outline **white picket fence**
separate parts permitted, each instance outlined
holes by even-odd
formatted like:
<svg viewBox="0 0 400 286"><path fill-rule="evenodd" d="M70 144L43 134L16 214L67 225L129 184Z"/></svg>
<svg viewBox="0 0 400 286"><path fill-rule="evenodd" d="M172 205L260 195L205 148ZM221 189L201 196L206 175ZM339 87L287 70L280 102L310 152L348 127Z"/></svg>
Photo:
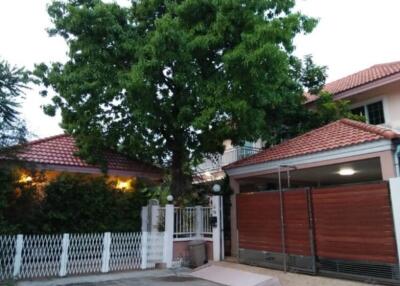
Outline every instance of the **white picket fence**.
<svg viewBox="0 0 400 286"><path fill-rule="evenodd" d="M66 234L42 235L0 235L0 280L15 279L26 279L42 277L49 277L93 273L152 268L159 262L163 262L164 256L164 233L155 233L139 232L137 233Z"/></svg>

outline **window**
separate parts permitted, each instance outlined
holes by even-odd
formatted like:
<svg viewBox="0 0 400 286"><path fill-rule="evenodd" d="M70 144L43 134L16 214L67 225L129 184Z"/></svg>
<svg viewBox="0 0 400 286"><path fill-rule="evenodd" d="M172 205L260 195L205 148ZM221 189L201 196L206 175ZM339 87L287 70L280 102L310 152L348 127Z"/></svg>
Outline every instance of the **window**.
<svg viewBox="0 0 400 286"><path fill-rule="evenodd" d="M352 113L356 115L360 115L365 117L367 122L368 123L376 125L385 123L385 121L383 105L382 101L378 101L378 102L373 103L363 106L358 107L351 110Z"/></svg>
<svg viewBox="0 0 400 286"><path fill-rule="evenodd" d="M382 101L380 101L375 103L367 105L368 117L368 122L375 125L377 124L381 124L385 123L385 121L383 107Z"/></svg>

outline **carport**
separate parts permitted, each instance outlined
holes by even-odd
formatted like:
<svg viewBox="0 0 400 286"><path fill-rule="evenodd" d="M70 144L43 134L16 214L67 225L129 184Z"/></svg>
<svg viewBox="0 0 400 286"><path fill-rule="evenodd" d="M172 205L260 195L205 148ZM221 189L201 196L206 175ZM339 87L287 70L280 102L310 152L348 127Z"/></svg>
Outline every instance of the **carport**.
<svg viewBox="0 0 400 286"><path fill-rule="evenodd" d="M396 176L398 159L396 153L399 134L391 130L346 119L342 119L263 151L257 154L227 166L225 170L229 176L231 186L234 191L231 210L232 252L243 263L276 268L314 273L324 273L363 279L368 278L386 281L398 280L399 276L398 258L388 180Z"/></svg>

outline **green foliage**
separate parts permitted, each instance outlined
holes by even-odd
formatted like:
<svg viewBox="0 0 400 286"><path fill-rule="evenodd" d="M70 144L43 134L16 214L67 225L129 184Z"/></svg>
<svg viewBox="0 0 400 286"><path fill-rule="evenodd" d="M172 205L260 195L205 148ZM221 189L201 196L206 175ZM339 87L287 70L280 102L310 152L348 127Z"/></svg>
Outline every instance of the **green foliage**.
<svg viewBox="0 0 400 286"><path fill-rule="evenodd" d="M0 62L0 148L9 146L23 142L27 132L24 121L19 116L18 108L20 107L20 100L23 94L23 90L27 88L27 85L31 80L29 73L22 68L13 67L8 63L2 60Z"/></svg>
<svg viewBox="0 0 400 286"><path fill-rule="evenodd" d="M69 47L69 60L64 64L38 65L35 73L46 88L51 87L59 94L53 98L54 107L61 109L63 127L77 138L81 156L94 161L100 160L98 151L103 148L119 149L129 155L168 166L172 177L171 189L175 196L180 196L189 187L191 163L200 161L205 155L223 151L222 141L229 138L236 144L261 138L267 138L277 125L268 113L272 109L279 110L286 101L298 100L303 95L303 87L320 86L318 69L308 72L308 67L314 67L307 58L305 64L293 55L294 48L293 40L298 33L310 33L318 22L314 19L293 11L295 0L156 0L132 1L131 7L121 7L115 3L106 3L100 0L71 0L67 1L53 1L48 11L54 25L49 31L51 35L59 35L65 39ZM54 114L55 108L46 107L46 113Z"/></svg>
<svg viewBox="0 0 400 286"><path fill-rule="evenodd" d="M48 184L42 185L46 180L43 174L39 172L33 172L29 174L35 183L18 183L18 172L2 170L0 174L0 233L57 233L70 232L74 233L114 231L139 231L141 224L141 208L146 202L145 196L139 191L122 191L114 188L115 182L108 181L104 176L95 177L87 175L69 174L62 174Z"/></svg>
<svg viewBox="0 0 400 286"><path fill-rule="evenodd" d="M141 221L140 215L141 207L144 203L139 192L125 192L116 189L102 177L93 177L85 175L69 174L63 174L45 188L46 195L43 204L43 212L45 215L43 229L47 232L91 232L114 231L132 231L140 229Z"/></svg>
<svg viewBox="0 0 400 286"><path fill-rule="evenodd" d="M334 100L332 95L325 91L321 91L318 95L319 97L312 106L309 104L299 104L295 102L286 102L279 115L277 113L274 119L280 122L280 126L270 133L273 135L269 138L267 146L277 144L284 140L289 139L294 137L342 118L347 118L359 121L365 121L364 117L351 113L349 106L349 102L345 100Z"/></svg>

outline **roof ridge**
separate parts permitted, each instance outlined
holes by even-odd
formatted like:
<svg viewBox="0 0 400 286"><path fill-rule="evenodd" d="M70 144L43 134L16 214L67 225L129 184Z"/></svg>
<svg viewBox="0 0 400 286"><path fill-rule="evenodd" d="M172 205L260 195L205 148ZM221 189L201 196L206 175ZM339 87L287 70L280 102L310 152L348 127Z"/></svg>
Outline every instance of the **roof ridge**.
<svg viewBox="0 0 400 286"><path fill-rule="evenodd" d="M387 65L400 64L400 61L394 61L392 62L388 62L377 64L371 66L370 68L379 67Z"/></svg>
<svg viewBox="0 0 400 286"><path fill-rule="evenodd" d="M28 145L33 145L48 141L62 137L68 137L73 136L65 133L61 133L63 134L59 134L42 138L37 139L25 142L25 143L21 145L25 146Z"/></svg>
<svg viewBox="0 0 400 286"><path fill-rule="evenodd" d="M382 136L387 139L391 139L396 138L400 136L400 134L396 132L391 129L384 127L377 126L358 121L353 120L346 118L342 118L344 119L340 119L341 122L350 126L372 133Z"/></svg>

